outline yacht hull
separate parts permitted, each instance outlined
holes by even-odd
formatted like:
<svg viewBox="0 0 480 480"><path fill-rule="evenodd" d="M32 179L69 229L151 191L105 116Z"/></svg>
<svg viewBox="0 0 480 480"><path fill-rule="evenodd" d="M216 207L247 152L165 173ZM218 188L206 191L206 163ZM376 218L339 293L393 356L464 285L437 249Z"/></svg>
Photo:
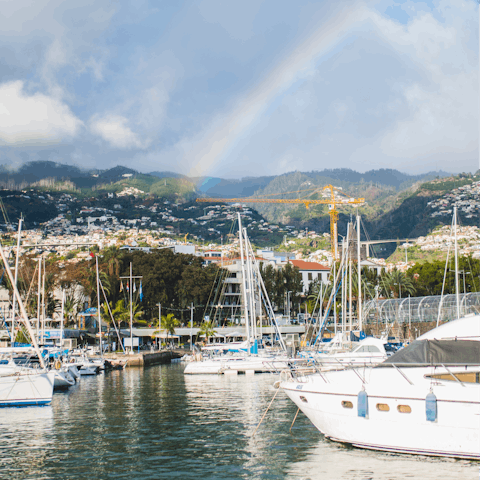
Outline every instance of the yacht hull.
<svg viewBox="0 0 480 480"><path fill-rule="evenodd" d="M405 377L398 373L392 380L392 368L379 368L354 371L330 372L320 375L314 375L293 381L284 382L280 385L286 393L320 431L329 439L363 448L395 452L480 460L480 384L451 381L433 381L425 379L433 370L415 371L403 370ZM437 416L434 422L426 419L426 397L431 390L436 397ZM358 394L361 390L367 393L367 413L365 417L359 416L359 399ZM413 383L409 384L406 378Z"/></svg>
<svg viewBox="0 0 480 480"><path fill-rule="evenodd" d="M45 405L50 403L53 395L54 379L55 372L49 372L47 373L35 373L17 374L0 377L0 407L39 405Z"/></svg>
<svg viewBox="0 0 480 480"><path fill-rule="evenodd" d="M288 368L295 363L304 363L292 359L284 358L255 357L223 358L222 357L200 361L193 361L188 364L183 372L186 374L218 374L241 373L260 373L277 372Z"/></svg>

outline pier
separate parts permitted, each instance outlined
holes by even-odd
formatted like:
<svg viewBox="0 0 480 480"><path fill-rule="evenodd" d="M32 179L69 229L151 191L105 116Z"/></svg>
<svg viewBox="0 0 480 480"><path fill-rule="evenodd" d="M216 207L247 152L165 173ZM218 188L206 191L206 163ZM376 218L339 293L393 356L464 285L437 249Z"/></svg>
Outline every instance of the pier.
<svg viewBox="0 0 480 480"><path fill-rule="evenodd" d="M114 353L108 353L104 354L105 359L111 361L127 361L127 367L142 367L154 365L167 364L171 363L172 359L181 358L182 355L175 351L169 350L163 350L161 351L136 353L132 354Z"/></svg>

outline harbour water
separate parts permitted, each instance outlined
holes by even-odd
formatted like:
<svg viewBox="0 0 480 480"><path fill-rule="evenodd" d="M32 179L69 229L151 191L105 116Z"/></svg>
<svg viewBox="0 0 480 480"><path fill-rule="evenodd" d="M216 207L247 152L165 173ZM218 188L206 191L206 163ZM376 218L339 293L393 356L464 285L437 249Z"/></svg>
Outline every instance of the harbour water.
<svg viewBox="0 0 480 480"><path fill-rule="evenodd" d="M462 461L380 453L349 448L325 440L300 412L290 434L290 427L297 409L280 391L253 439L252 435L275 392L273 382L279 378L271 375L239 376L184 376L182 363L112 372L84 379L67 392L54 395L52 406L1 409L0 462L0 478L11 479L199 479L421 479L479 479L479 463Z"/></svg>

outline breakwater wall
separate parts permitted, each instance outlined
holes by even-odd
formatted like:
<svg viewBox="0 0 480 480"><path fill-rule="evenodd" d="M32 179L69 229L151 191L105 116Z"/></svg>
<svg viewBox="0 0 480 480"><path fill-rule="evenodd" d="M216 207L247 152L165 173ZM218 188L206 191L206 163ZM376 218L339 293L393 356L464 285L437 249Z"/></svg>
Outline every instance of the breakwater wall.
<svg viewBox="0 0 480 480"><path fill-rule="evenodd" d="M174 351L165 350L163 351L130 354L116 353L111 353L105 354L105 359L112 361L128 361L127 367L143 367L152 365L167 364L171 363L172 359L179 358L181 357Z"/></svg>

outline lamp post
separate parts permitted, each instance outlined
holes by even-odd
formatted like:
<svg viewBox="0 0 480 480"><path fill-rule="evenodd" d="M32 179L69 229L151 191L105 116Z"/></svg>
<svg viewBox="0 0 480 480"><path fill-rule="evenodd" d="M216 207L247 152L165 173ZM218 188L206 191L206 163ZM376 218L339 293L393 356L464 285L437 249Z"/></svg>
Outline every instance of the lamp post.
<svg viewBox="0 0 480 480"><path fill-rule="evenodd" d="M403 298L401 296L401 284L400 282L398 283L394 283L394 285L399 287L399 299Z"/></svg>
<svg viewBox="0 0 480 480"><path fill-rule="evenodd" d="M292 292L293 291L288 291L287 294L287 305L288 319L290 323L290 295Z"/></svg>
<svg viewBox="0 0 480 480"><path fill-rule="evenodd" d="M158 343L158 350L160 350L160 338L161 320L161 303L158 303L159 311L159 327L158 325L159 331L159 335L157 345Z"/></svg>

